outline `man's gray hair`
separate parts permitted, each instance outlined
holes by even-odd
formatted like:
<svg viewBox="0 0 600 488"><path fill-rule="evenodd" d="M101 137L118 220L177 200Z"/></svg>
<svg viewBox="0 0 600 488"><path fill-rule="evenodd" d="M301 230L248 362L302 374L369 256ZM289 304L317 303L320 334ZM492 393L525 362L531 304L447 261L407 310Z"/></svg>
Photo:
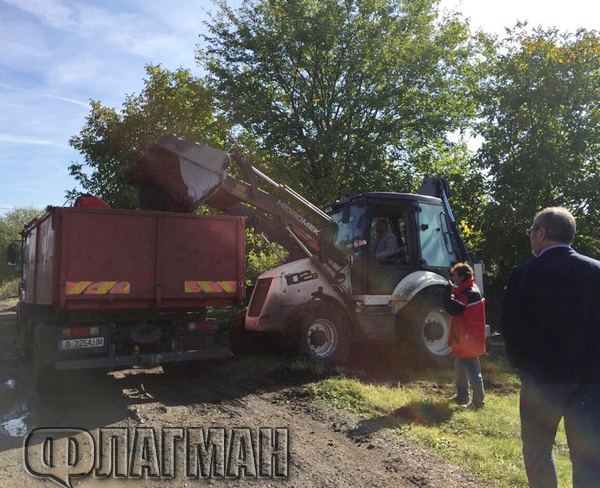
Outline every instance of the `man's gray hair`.
<svg viewBox="0 0 600 488"><path fill-rule="evenodd" d="M571 244L574 239L576 231L576 224L574 216L564 207L548 207L537 213L533 222L534 227L545 227L548 238L562 243Z"/></svg>

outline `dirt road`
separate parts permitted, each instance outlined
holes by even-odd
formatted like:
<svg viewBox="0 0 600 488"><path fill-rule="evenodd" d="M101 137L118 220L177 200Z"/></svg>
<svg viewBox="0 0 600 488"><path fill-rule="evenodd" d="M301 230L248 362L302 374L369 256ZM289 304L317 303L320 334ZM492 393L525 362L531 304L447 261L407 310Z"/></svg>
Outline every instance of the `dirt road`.
<svg viewBox="0 0 600 488"><path fill-rule="evenodd" d="M28 368L18 357L14 349L14 309L0 310L0 487L56 486L51 481L35 478L26 472L23 465L23 439L31 429L39 427L78 427L93 431L101 427L221 427L228 429L236 427L287 427L289 431L289 474L286 480L261 479L252 481L258 486L331 487L465 487L486 486L482 481L401 438L387 433L377 424L327 407L311 400L305 385L316 379L311 373L290 367L290 362L278 357L244 357L219 364L207 365L174 374L163 374L162 369L128 370L110 374L91 373L75 374L53 394L42 397L31 390ZM159 486L188 487L201 482L219 486L237 486L245 482L228 479L201 480L185 477L185 469L178 463L176 479L142 480L98 480L91 477L75 479L72 486Z"/></svg>

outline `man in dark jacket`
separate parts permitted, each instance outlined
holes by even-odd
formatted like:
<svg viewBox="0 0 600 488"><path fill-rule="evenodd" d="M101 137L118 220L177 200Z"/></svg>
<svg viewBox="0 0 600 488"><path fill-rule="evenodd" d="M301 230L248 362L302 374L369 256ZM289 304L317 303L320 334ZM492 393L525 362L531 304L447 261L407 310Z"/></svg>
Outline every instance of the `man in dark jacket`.
<svg viewBox="0 0 600 488"><path fill-rule="evenodd" d="M552 488L558 486L552 454L552 448L559 423L563 416L573 469L573 487L578 488L600 486L600 261L578 254L571 247L575 234L575 219L565 208L554 207L544 209L536 215L528 232L533 253L537 257L515 267L511 272L504 299L502 322L502 330L510 363L520 372L522 386L520 403L521 429L525 465L530 487Z"/></svg>

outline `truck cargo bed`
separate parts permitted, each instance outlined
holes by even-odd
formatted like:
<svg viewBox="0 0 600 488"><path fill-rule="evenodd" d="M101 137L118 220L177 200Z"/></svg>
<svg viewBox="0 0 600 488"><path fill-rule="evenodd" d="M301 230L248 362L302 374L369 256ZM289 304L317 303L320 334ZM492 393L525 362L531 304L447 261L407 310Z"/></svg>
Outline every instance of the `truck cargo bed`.
<svg viewBox="0 0 600 488"><path fill-rule="evenodd" d="M244 299L245 235L243 218L227 216L201 216L190 214L150 211L51 207L42 218L32 223L25 231L26 239L24 266L23 298L25 303L37 305L52 305L62 310L79 310L190 309L209 306L222 306L238 303Z"/></svg>

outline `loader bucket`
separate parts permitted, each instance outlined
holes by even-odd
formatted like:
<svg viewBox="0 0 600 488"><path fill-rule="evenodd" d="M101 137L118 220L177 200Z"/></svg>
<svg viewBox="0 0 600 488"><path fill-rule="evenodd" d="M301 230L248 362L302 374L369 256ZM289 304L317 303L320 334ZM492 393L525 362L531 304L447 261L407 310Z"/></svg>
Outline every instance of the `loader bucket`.
<svg viewBox="0 0 600 488"><path fill-rule="evenodd" d="M203 145L183 140L174 135L165 135L149 148L147 152L130 168L126 170L123 176L124 180L138 189L140 209L146 210L192 212L218 190L227 175L229 164L229 156L226 152Z"/></svg>

